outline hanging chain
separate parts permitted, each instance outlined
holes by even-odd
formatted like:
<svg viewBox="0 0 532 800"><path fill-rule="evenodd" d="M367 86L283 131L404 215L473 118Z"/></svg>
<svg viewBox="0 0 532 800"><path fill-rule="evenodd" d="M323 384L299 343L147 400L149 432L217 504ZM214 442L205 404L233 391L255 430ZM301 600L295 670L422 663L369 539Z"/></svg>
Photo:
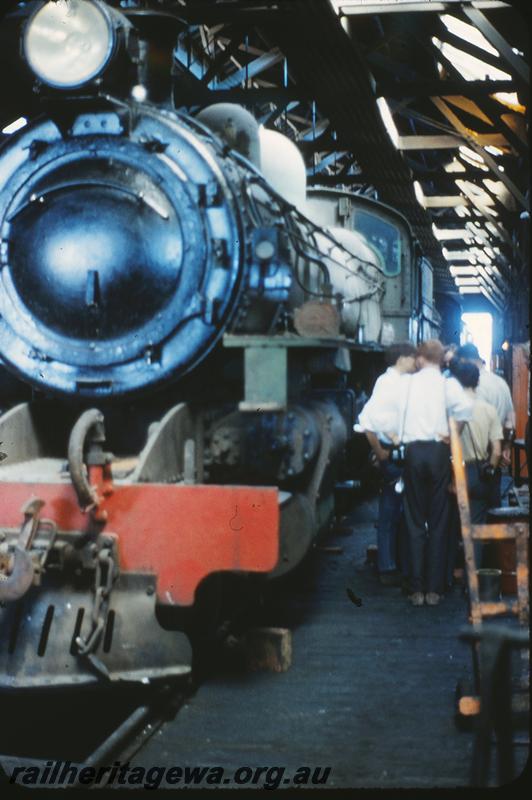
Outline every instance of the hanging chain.
<svg viewBox="0 0 532 800"><path fill-rule="evenodd" d="M87 655L95 650L100 640L105 627L108 606L114 580L118 572L115 556L111 547L107 546L99 550L95 571L93 605L91 615L91 630L87 638L77 637L76 642L77 651L79 655Z"/></svg>

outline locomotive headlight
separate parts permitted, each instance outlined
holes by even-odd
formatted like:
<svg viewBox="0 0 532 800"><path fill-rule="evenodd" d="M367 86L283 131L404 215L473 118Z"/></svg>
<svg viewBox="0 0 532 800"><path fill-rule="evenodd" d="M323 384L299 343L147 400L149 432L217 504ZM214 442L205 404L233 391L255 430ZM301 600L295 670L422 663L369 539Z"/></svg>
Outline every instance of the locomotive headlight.
<svg viewBox="0 0 532 800"><path fill-rule="evenodd" d="M24 33L23 44L24 55L30 67L40 80L53 88L64 89L77 89L101 74L112 58L116 43L116 28L108 8L99 0L49 0L30 17Z"/></svg>

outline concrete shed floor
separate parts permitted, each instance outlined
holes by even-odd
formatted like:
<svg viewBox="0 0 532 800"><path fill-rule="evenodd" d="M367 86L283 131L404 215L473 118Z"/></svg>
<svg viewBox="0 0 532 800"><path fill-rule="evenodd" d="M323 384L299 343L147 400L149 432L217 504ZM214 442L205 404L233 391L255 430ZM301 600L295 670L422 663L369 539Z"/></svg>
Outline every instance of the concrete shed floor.
<svg viewBox="0 0 532 800"><path fill-rule="evenodd" d="M471 675L470 649L458 639L459 630L466 624L466 601L459 586L437 607L412 608L398 588L382 587L371 567L365 563L367 546L375 542L375 502L361 503L348 518L352 524L349 533L336 533L316 550L295 587L280 593L277 623L292 628L293 664L285 673L226 674L208 678L173 721L166 723L131 762L132 766L223 766L225 787L251 787L246 770L234 777L240 767L285 767L280 787L290 788L298 767L331 767L326 786L339 788L376 787L467 787L473 740L470 733L458 731L454 722L454 693L458 678ZM363 602L358 607L345 594L348 585ZM264 786L265 772L261 774L257 786ZM326 547L341 548L341 552L327 551Z"/></svg>

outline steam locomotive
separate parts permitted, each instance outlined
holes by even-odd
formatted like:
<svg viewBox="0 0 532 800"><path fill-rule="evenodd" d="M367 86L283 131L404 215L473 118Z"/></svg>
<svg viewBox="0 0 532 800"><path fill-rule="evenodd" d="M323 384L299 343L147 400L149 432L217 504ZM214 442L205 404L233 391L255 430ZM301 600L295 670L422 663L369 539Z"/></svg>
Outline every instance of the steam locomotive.
<svg viewBox="0 0 532 800"><path fill-rule="evenodd" d="M393 208L339 189L305 189L305 167L295 145L277 131L264 130L243 107L219 103L192 115L146 101L142 85L125 78L139 59L131 21L99 0L59 0L25 6L13 16L29 81L39 94L39 113L4 128L0 150L0 360L7 374L17 376L0 427L0 688L30 690L121 682L145 682L190 674L192 653L181 612L195 608L205 588L231 576L259 584L283 577L299 565L334 512L334 488L345 467L356 413L356 386L387 342L431 336L439 322L432 304L431 267L418 253L406 221Z"/></svg>

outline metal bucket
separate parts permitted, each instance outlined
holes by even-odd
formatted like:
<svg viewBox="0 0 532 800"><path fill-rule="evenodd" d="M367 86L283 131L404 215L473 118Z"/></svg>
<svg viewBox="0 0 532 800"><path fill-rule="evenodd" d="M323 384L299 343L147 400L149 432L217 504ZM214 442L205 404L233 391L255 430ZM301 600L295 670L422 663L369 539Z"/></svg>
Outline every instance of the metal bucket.
<svg viewBox="0 0 532 800"><path fill-rule="evenodd" d="M501 586L502 570L493 568L484 568L477 570L479 585L479 598L481 602L497 602L501 600Z"/></svg>

